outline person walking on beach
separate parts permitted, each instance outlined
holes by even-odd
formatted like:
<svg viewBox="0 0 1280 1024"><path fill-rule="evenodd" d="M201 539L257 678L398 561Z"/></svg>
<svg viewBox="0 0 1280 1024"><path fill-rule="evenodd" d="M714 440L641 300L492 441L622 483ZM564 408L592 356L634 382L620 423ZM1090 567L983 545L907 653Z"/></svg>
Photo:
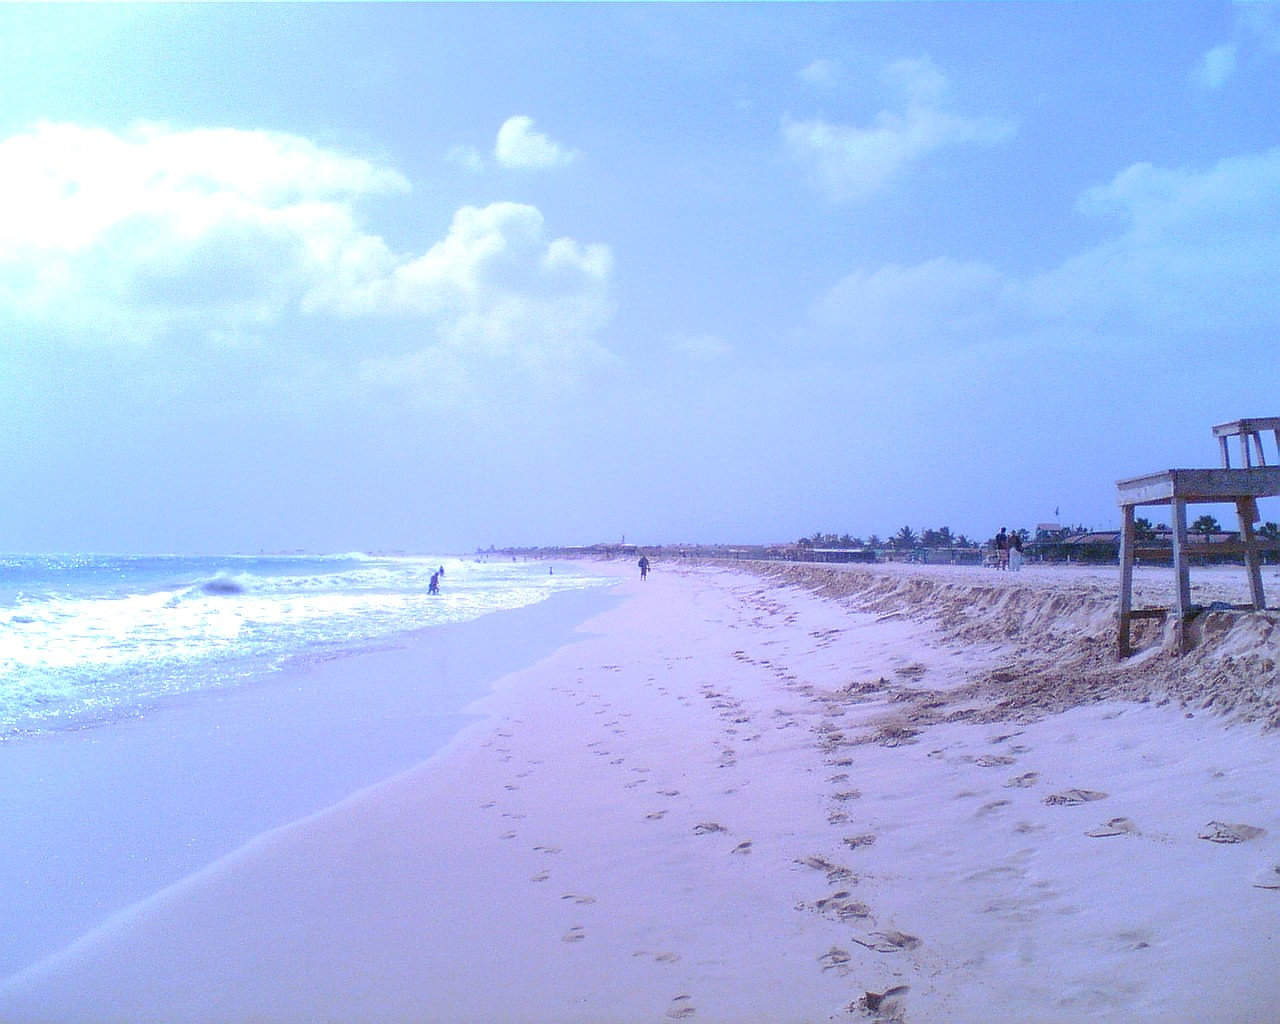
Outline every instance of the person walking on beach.
<svg viewBox="0 0 1280 1024"><path fill-rule="evenodd" d="M1006 527L1002 526L995 539L997 562L996 566L998 570L1007 570L1009 565L1009 541Z"/></svg>
<svg viewBox="0 0 1280 1024"><path fill-rule="evenodd" d="M1020 571L1023 559L1023 545L1021 536L1019 532L1015 531L1009 536L1009 548L1008 552L1009 566L1009 571Z"/></svg>
<svg viewBox="0 0 1280 1024"><path fill-rule="evenodd" d="M640 572L640 578L644 581L647 577L649 570L649 561L645 555L642 555L638 561L638 565Z"/></svg>
<svg viewBox="0 0 1280 1024"><path fill-rule="evenodd" d="M439 593L439 573L433 573L430 579L428 591L429 594L434 595Z"/></svg>

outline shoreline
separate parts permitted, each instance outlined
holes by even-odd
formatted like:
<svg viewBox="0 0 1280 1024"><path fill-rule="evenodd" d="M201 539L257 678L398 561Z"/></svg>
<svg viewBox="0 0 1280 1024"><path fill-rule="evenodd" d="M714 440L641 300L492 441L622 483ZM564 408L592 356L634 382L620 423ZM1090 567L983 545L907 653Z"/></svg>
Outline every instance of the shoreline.
<svg viewBox="0 0 1280 1024"><path fill-rule="evenodd" d="M327 808L351 794L435 757L481 716L470 708L495 679L538 660L562 643L572 643L576 625L612 602L607 588L560 592L542 602L464 622L428 628L332 656L300 658L280 669L263 669L253 681L233 688L198 691L160 702L136 718L94 727L29 734L0 745L0 801L6 822L0 886L7 912L0 928L0 980L89 932L112 915L201 869L262 834Z"/></svg>
<svg viewBox="0 0 1280 1024"><path fill-rule="evenodd" d="M1280 1003L1273 965L1280 929L1279 816L1271 796L1280 759L1280 739L1251 723L1160 700L1093 699L1023 715L974 685L1022 658L1028 638L1005 634L1006 615L1025 622L1028 608L991 593L972 620L907 615L898 580L879 578L863 609L792 583L735 570L657 562L648 582L624 581L612 607L583 623L573 643L502 679L472 710L488 715L438 757L252 842L0 986L0 1015L7 1020L348 1020L621 1022L666 1019L736 1022L858 1020L1026 1022L1264 1020Z"/></svg>

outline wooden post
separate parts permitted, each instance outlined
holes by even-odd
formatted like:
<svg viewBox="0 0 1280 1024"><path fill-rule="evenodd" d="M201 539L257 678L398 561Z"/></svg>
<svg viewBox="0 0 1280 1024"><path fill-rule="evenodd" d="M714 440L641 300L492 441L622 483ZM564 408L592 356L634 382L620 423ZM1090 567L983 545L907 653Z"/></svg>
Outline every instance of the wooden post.
<svg viewBox="0 0 1280 1024"><path fill-rule="evenodd" d="M1173 530L1173 560L1177 583L1177 592L1175 634L1177 650L1180 655L1187 650L1187 625L1191 602L1187 541L1186 500L1175 496L1171 501L1171 515Z"/></svg>
<svg viewBox="0 0 1280 1024"><path fill-rule="evenodd" d="M1132 601L1132 581L1135 551L1136 530L1135 523L1135 506L1129 504L1122 507L1122 527L1120 548L1121 582L1119 612L1118 658L1123 659L1131 653L1130 640L1130 632Z"/></svg>
<svg viewBox="0 0 1280 1024"><path fill-rule="evenodd" d="M1252 524L1259 518L1256 500L1251 497L1236 500L1237 511L1240 534L1245 547L1245 559L1254 610L1260 611L1265 610L1265 603L1259 553Z"/></svg>

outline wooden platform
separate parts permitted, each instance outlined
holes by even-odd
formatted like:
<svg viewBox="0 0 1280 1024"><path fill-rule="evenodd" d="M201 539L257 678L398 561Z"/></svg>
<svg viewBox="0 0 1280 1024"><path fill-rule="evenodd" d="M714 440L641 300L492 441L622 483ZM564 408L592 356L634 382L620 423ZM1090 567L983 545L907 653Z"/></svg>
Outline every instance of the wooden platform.
<svg viewBox="0 0 1280 1024"><path fill-rule="evenodd" d="M1278 451L1280 448L1280 417L1242 419L1216 425L1212 428L1213 434L1219 443L1222 468L1230 468L1229 438L1238 436L1243 468L1253 467L1253 456L1256 452L1259 467L1267 465L1262 439L1262 433L1269 430L1273 433Z"/></svg>
<svg viewBox="0 0 1280 1024"><path fill-rule="evenodd" d="M1261 466L1211 469L1173 469L1117 481L1118 501L1123 513L1120 554L1121 574L1118 649L1119 657L1127 657L1130 651L1130 627L1132 619L1167 614L1168 609L1132 609L1132 579L1136 548L1135 508L1148 505L1170 505L1173 534L1173 563L1177 578L1176 613L1176 641L1179 652L1186 650L1185 626L1193 613L1190 595L1189 564L1186 505L1198 503L1230 503L1236 506L1241 541L1232 545L1244 554L1253 610L1265 609L1258 542L1252 526L1258 521L1257 499L1280 494L1280 466L1266 467L1256 427L1280 430L1280 418L1272 420L1243 420L1213 428L1221 442L1223 463L1228 463L1226 437L1240 435L1247 464L1249 460L1248 441L1255 441Z"/></svg>

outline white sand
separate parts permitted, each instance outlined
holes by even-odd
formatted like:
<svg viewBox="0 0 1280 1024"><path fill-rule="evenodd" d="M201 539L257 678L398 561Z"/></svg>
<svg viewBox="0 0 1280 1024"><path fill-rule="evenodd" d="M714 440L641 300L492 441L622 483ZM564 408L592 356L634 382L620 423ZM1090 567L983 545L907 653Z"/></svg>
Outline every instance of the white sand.
<svg viewBox="0 0 1280 1024"><path fill-rule="evenodd" d="M501 682L483 707L492 716L432 761L257 841L132 909L0 988L0 1019L78 1021L807 1021L897 1019L914 1022L1271 1021L1280 1018L1280 889L1259 887L1280 880L1280 735L1260 731L1278 699L1268 616L1207 621L1199 652L1181 661L1154 647L1121 670L1104 653L1115 578L1039 570L1014 579L976 570L754 575L660 563L647 583L623 583L624 603L590 622L585 638ZM1231 716L1199 710L1215 687L1230 694Z"/></svg>

